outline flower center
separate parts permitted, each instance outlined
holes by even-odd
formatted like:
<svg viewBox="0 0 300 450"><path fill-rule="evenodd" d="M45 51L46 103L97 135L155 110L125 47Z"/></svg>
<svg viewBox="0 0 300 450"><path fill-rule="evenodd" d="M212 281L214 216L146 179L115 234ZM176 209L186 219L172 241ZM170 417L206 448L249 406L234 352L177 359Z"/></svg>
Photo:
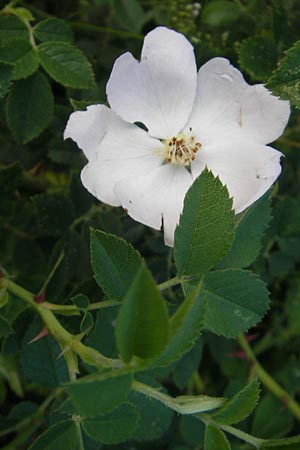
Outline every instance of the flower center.
<svg viewBox="0 0 300 450"><path fill-rule="evenodd" d="M174 164L189 165L191 161L195 160L195 156L198 151L201 147L201 143L195 141L195 136L187 136L181 133L174 137L164 141L166 147L165 156L165 162Z"/></svg>

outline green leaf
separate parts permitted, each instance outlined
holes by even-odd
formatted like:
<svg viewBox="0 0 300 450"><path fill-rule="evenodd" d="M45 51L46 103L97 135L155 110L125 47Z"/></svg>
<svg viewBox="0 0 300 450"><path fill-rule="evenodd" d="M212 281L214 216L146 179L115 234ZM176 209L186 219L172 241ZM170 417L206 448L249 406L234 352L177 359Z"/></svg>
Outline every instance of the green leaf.
<svg viewBox="0 0 300 450"><path fill-rule="evenodd" d="M133 379L132 374L118 371L108 371L98 375L93 375L82 378L75 382L68 384L65 388L69 394L73 402L80 414L87 416L96 416L108 413L126 400L131 387L132 379Z"/></svg>
<svg viewBox="0 0 300 450"><path fill-rule="evenodd" d="M224 27L230 25L239 18L242 12L241 7L237 4L230 1L222 0L210 1L203 9L202 16L202 21L206 24L215 27Z"/></svg>
<svg viewBox="0 0 300 450"><path fill-rule="evenodd" d="M278 42L286 36L287 20L287 16L286 11L282 2L282 0L271 0L272 22L273 33L275 41Z"/></svg>
<svg viewBox="0 0 300 450"><path fill-rule="evenodd" d="M39 58L38 54L28 41L23 40L19 39L11 39L0 46L0 61L5 63L9 63L14 65L14 79L19 79L26 78L32 74L38 69L39 65Z"/></svg>
<svg viewBox="0 0 300 450"><path fill-rule="evenodd" d="M134 356L144 359L152 358L160 353L166 345L168 338L169 326L169 322L167 310L165 302L150 273L145 266L141 266L132 284L125 297L118 314L116 324L116 339L118 350L123 360L127 362Z"/></svg>
<svg viewBox="0 0 300 450"><path fill-rule="evenodd" d="M44 433L40 435L34 443L30 446L28 450L55 450L59 449L70 450L77 450L78 440L78 436L76 426L73 421L68 420L61 422L49 427Z"/></svg>
<svg viewBox="0 0 300 450"><path fill-rule="evenodd" d="M31 342L41 331L43 327L40 321L37 320L31 324L24 336L22 346L22 350L20 353L20 362L25 376L27 380L37 383L44 387L55 387L68 380L68 372L65 360L62 356L59 357L61 350L55 339L51 336L45 336L35 342Z"/></svg>
<svg viewBox="0 0 300 450"><path fill-rule="evenodd" d="M202 358L203 350L203 340L200 336L197 340L192 348L187 352L176 362L172 371L173 379L176 386L182 391L187 386L189 381L191 380L194 373L197 372L200 362Z"/></svg>
<svg viewBox="0 0 300 450"><path fill-rule="evenodd" d="M154 362L154 366L165 366L179 359L184 354L191 349L203 329L206 306L205 297L203 294L202 283L200 282L196 288L185 300L180 306L170 320L170 336L168 344L161 354Z"/></svg>
<svg viewBox="0 0 300 450"><path fill-rule="evenodd" d="M271 90L274 94L279 96L283 99L289 100L293 106L300 109L300 41L297 41L290 49L286 51L285 57L280 61L277 68L267 83L267 88Z"/></svg>
<svg viewBox="0 0 300 450"><path fill-rule="evenodd" d="M13 65L0 62L0 98L4 97L7 93L9 90L12 81L14 77L14 69Z"/></svg>
<svg viewBox="0 0 300 450"><path fill-rule="evenodd" d="M189 448L197 448L200 442L203 442L204 438L204 434L205 430L204 425L197 417L189 415L183 415L179 418L180 422L179 427L181 439L186 443L189 444Z"/></svg>
<svg viewBox="0 0 300 450"><path fill-rule="evenodd" d="M223 424L234 424L239 422L245 419L253 410L256 406L259 398L260 390L259 380L255 379L240 391L220 409L213 415L214 420Z"/></svg>
<svg viewBox="0 0 300 450"><path fill-rule="evenodd" d="M232 199L230 199L227 189L221 182L218 177L216 179L211 172L206 169L194 182L187 193L185 198L183 212L178 226L175 233L175 242L174 255L179 276L203 274L215 266L226 254L230 248L234 237L234 214L232 210Z"/></svg>
<svg viewBox="0 0 300 450"><path fill-rule="evenodd" d="M254 36L246 39L242 42L238 48L239 56L239 62L242 68L248 72L255 80L264 81L268 78L276 67L277 59L277 48L273 39L262 36Z"/></svg>
<svg viewBox="0 0 300 450"><path fill-rule="evenodd" d="M37 72L26 79L17 81L12 88L7 100L6 110L9 127L16 138L23 143L27 143L40 134L48 125L52 118L54 106L54 100L50 85L46 77L41 72Z"/></svg>
<svg viewBox="0 0 300 450"><path fill-rule="evenodd" d="M6 40L18 38L24 40L28 40L29 36L28 30L25 24L15 15L0 15L0 39L5 41Z"/></svg>
<svg viewBox="0 0 300 450"><path fill-rule="evenodd" d="M6 278L2 277L1 270L0 268L0 308L1 308L7 304L9 297L8 298L7 286L7 282Z"/></svg>
<svg viewBox="0 0 300 450"><path fill-rule="evenodd" d="M47 192L33 196L33 203L34 211L39 228L43 234L48 235L60 236L68 227L72 223L76 216L75 215L73 204L65 191L56 191L54 192Z"/></svg>
<svg viewBox="0 0 300 450"><path fill-rule="evenodd" d="M77 89L88 89L94 87L95 82L94 80L94 76L91 65L81 50L67 43L61 42L48 42L50 43L45 43L38 46L38 50L43 68L44 68L53 79L65 86Z"/></svg>
<svg viewBox="0 0 300 450"><path fill-rule="evenodd" d="M5 318L1 317L0 318L0 338L6 337L7 336L13 333L13 330L9 323Z"/></svg>
<svg viewBox="0 0 300 450"><path fill-rule="evenodd" d="M123 27L131 32L136 32L136 33L140 32L142 27L147 20L149 16L145 14L138 0L112 0L112 4L117 19L120 23L122 27Z"/></svg>
<svg viewBox="0 0 300 450"><path fill-rule="evenodd" d="M42 42L56 41L72 43L73 41L73 34L72 30L67 23L63 20L52 17L44 20L40 22L34 27L33 31L35 36Z"/></svg>
<svg viewBox="0 0 300 450"><path fill-rule="evenodd" d="M204 443L204 450L230 450L231 448L229 443L225 435L221 430L210 425L209 424L206 428L205 432Z"/></svg>
<svg viewBox="0 0 300 450"><path fill-rule="evenodd" d="M123 298L131 285L141 265L141 256L131 245L124 240L113 235L97 230L91 229L91 262L96 281L104 292L104 293L113 298L119 300Z"/></svg>
<svg viewBox="0 0 300 450"><path fill-rule="evenodd" d="M293 417L289 410L282 408L282 404L270 394L269 394L261 400L256 410L252 424L251 433L255 436L262 438L274 438L286 436L293 427Z"/></svg>
<svg viewBox="0 0 300 450"><path fill-rule="evenodd" d="M82 421L82 425L85 432L94 440L108 445L120 443L126 441L133 433L139 420L139 415L135 407L129 403L124 403L109 414L104 416L97 416L93 418L87 418Z"/></svg>
<svg viewBox="0 0 300 450"><path fill-rule="evenodd" d="M254 274L250 272L241 270L227 269L229 270L218 271L212 272L206 275L204 280L205 290L205 295L207 302L207 309L205 319L206 328L217 334L227 337L235 337L241 333L246 331L260 321L267 311L269 303L268 292L264 283Z"/></svg>
<svg viewBox="0 0 300 450"><path fill-rule="evenodd" d="M137 392L132 391L129 396L128 400L136 407L140 417L137 427L132 437L136 441L150 441L158 439L166 432L170 425L173 417L173 411L158 401L154 399Z"/></svg>
<svg viewBox="0 0 300 450"><path fill-rule="evenodd" d="M243 214L236 227L235 236L232 246L229 252L217 267L220 268L244 268L249 266L256 259L260 252L262 239L269 224L272 218L271 213L271 202L268 194L265 195L253 205Z"/></svg>
<svg viewBox="0 0 300 450"><path fill-rule="evenodd" d="M22 7L11 7L10 10L19 17L20 17L21 20L27 21L31 21L35 20L34 17L29 9Z"/></svg>
<svg viewBox="0 0 300 450"><path fill-rule="evenodd" d="M295 436L288 438L278 439L274 439L266 440L263 445L263 446L260 447L261 450L265 450L271 448L275 450L299 450L300 440L300 436L298 435L299 436Z"/></svg>

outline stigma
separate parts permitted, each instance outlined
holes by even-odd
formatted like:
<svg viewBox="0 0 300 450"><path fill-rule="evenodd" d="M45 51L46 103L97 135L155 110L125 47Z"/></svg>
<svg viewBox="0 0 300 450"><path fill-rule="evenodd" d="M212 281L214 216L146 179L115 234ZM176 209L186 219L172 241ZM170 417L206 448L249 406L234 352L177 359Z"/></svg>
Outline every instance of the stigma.
<svg viewBox="0 0 300 450"><path fill-rule="evenodd" d="M187 136L181 133L176 136L164 141L165 147L165 163L178 164L182 165L187 166L196 158L196 153L201 149L201 143L195 141L195 137L191 135Z"/></svg>

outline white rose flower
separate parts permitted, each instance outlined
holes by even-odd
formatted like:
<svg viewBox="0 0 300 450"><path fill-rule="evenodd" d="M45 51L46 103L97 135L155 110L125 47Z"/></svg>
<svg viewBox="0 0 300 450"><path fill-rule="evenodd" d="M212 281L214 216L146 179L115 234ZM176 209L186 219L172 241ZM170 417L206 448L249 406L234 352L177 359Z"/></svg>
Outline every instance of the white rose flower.
<svg viewBox="0 0 300 450"><path fill-rule="evenodd" d="M86 111L78 111L71 114L64 134L65 138L72 138L84 152L89 162L84 168L81 175L83 185L98 199L112 206L122 206L134 220L159 230L163 224L166 245L173 246L174 232L180 217L186 192L206 166L226 185L233 200L233 205L236 213L241 212L264 194L276 180L281 170L280 161L281 153L273 148L265 145L280 137L287 123L290 112L289 103L274 96L261 84L251 86L247 84L241 73L224 58L212 58L197 71L193 47L183 35L164 27L158 27L145 36L140 63L129 53L122 54L115 62L107 87L107 96L111 109L104 105L89 106ZM136 122L144 124L147 131L138 126Z"/></svg>

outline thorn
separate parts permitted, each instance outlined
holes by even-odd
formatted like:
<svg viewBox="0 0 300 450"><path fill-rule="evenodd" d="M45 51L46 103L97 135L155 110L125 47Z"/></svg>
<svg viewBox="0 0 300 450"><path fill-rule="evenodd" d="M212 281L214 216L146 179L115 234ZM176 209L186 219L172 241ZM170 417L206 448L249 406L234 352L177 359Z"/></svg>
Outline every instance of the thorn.
<svg viewBox="0 0 300 450"><path fill-rule="evenodd" d="M244 360L246 359L246 355L244 351L245 350L238 350L234 352L228 354L227 356L239 359Z"/></svg>
<svg viewBox="0 0 300 450"><path fill-rule="evenodd" d="M64 354L70 350L71 350L71 345L66 346L57 356L56 359L58 359L64 355Z"/></svg>
<svg viewBox="0 0 300 450"><path fill-rule="evenodd" d="M44 326L38 334L38 335L28 342L28 344L31 344L39 340L45 336L49 335L48 329Z"/></svg>
<svg viewBox="0 0 300 450"><path fill-rule="evenodd" d="M33 297L35 302L39 304L40 303L46 302L45 301L45 295L46 293L44 287L38 294L34 295L34 297Z"/></svg>
<svg viewBox="0 0 300 450"><path fill-rule="evenodd" d="M249 334L245 336L247 341L250 342L251 342L257 338L258 336L258 334Z"/></svg>

